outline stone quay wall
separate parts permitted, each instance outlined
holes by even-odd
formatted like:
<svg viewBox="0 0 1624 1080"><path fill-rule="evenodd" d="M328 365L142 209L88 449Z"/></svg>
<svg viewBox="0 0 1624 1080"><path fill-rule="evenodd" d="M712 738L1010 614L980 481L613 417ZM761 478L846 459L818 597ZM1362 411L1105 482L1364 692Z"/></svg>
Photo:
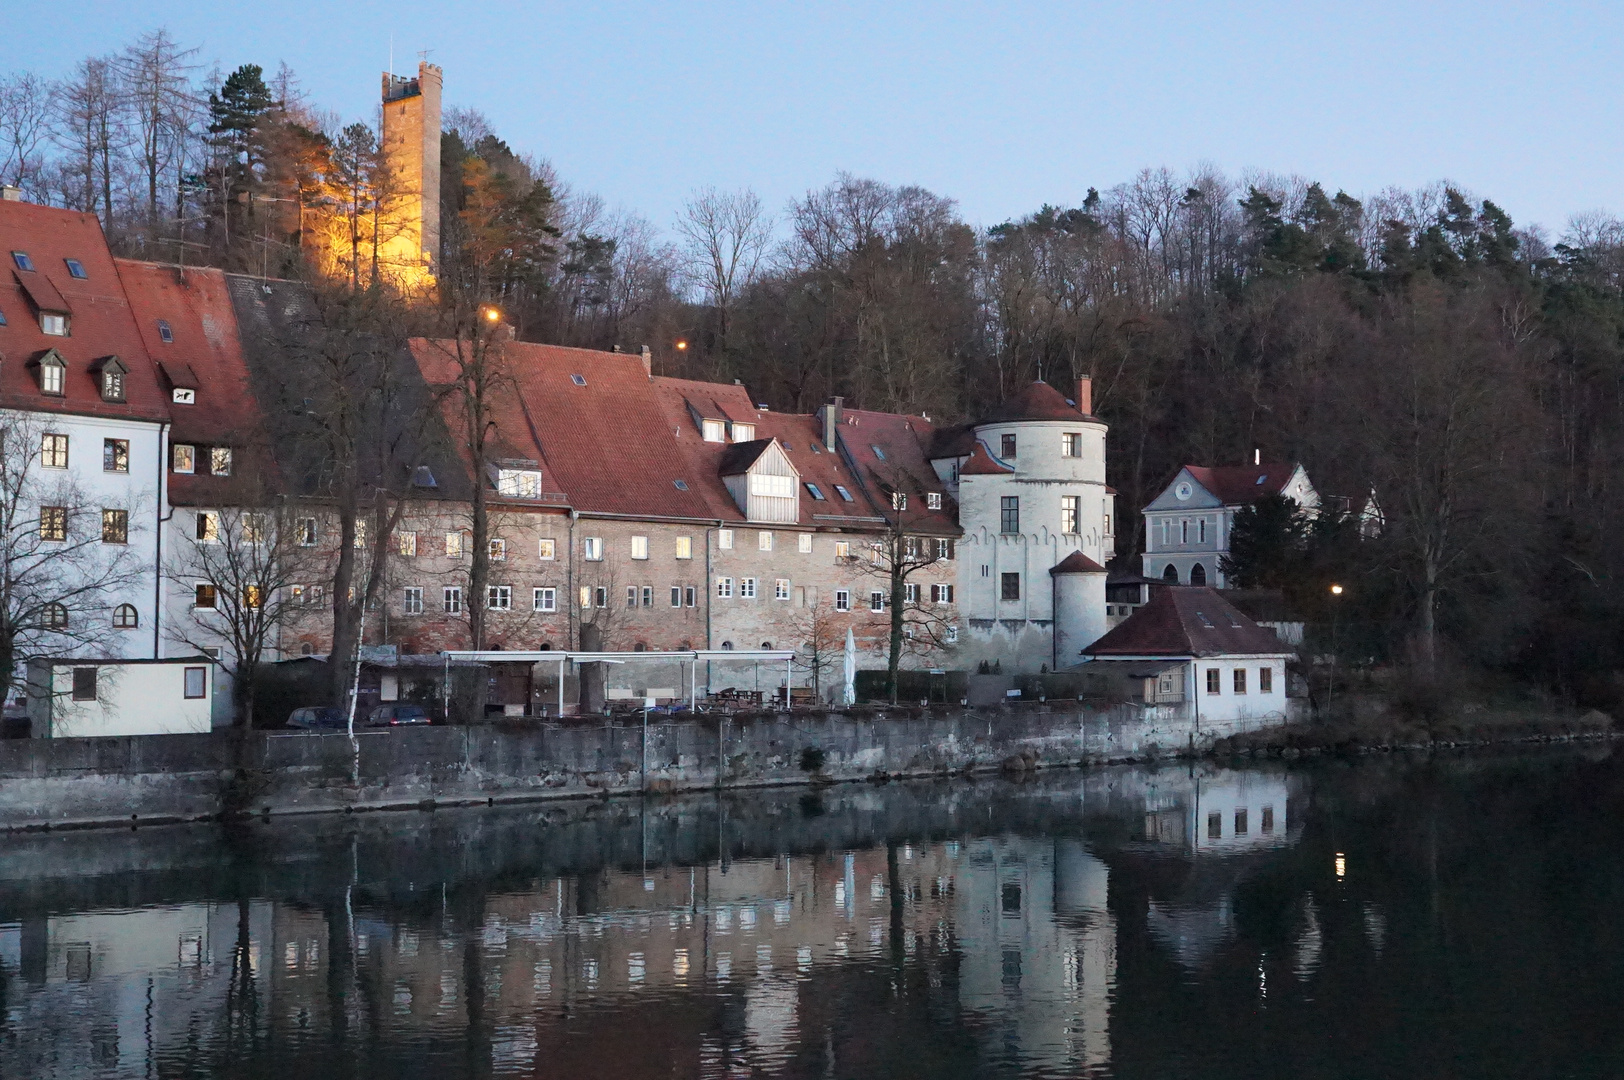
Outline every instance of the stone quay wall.
<svg viewBox="0 0 1624 1080"><path fill-rule="evenodd" d="M1098 709L1066 702L983 709L896 710L885 713L773 713L669 722L656 716L645 729L639 717L587 726L439 726L358 733L354 743L343 733L254 732L245 739L234 733L0 742L0 829L137 825L242 814L288 814L391 809L915 777L1004 769L1023 770L1150 758L1207 749L1216 733L1196 734L1174 709L1122 705Z"/></svg>

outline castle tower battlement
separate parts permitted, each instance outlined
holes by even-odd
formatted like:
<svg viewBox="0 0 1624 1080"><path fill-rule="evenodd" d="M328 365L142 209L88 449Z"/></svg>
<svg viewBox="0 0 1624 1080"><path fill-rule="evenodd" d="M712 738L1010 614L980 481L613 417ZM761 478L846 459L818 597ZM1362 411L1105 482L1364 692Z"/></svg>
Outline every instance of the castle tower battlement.
<svg viewBox="0 0 1624 1080"><path fill-rule="evenodd" d="M381 84L383 151L389 177L389 217L392 227L379 238L381 260L396 276L408 280L432 273L439 254L440 154L443 72L439 66L420 61L416 79L383 72Z"/></svg>

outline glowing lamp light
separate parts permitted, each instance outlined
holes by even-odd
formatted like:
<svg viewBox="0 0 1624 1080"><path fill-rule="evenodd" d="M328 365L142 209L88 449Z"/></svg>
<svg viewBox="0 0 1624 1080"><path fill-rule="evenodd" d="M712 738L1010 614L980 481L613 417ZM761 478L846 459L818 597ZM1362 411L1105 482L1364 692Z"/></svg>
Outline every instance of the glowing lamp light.
<svg viewBox="0 0 1624 1080"><path fill-rule="evenodd" d="M1330 586L1330 591L1333 595L1340 596L1344 591L1342 586L1338 584L1334 584Z"/></svg>
<svg viewBox="0 0 1624 1080"><path fill-rule="evenodd" d="M675 347L680 351L685 351L689 344L684 340L679 340L675 343Z"/></svg>
<svg viewBox="0 0 1624 1080"><path fill-rule="evenodd" d="M1343 879L1346 874L1346 859L1343 853L1337 852L1335 858L1335 874L1338 879Z"/></svg>
<svg viewBox="0 0 1624 1080"><path fill-rule="evenodd" d="M484 318L489 322L494 323L500 319L501 315L500 311L494 307L486 307L483 311Z"/></svg>

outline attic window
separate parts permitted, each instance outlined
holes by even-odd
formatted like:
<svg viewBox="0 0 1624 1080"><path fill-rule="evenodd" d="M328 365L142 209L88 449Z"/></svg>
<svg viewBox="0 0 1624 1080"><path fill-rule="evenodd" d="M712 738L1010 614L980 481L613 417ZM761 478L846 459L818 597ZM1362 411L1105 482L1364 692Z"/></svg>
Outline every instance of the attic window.
<svg viewBox="0 0 1624 1080"><path fill-rule="evenodd" d="M101 376L101 395L103 400L111 402L121 402L125 398L123 381L124 373L109 366L103 370Z"/></svg>
<svg viewBox="0 0 1624 1080"><path fill-rule="evenodd" d="M688 486L684 480L678 479L673 480L673 484L676 489L680 491L685 491L689 490Z"/></svg>
<svg viewBox="0 0 1624 1080"><path fill-rule="evenodd" d="M535 499L540 498L542 474L538 471L502 468L497 471L497 486L499 494L505 497Z"/></svg>
<svg viewBox="0 0 1624 1080"><path fill-rule="evenodd" d="M835 485L835 490L842 500L852 503L853 499L849 491L843 485Z"/></svg>
<svg viewBox="0 0 1624 1080"><path fill-rule="evenodd" d="M582 387L587 385L585 377L580 374L571 374L571 380L574 385Z"/></svg>
<svg viewBox="0 0 1624 1080"><path fill-rule="evenodd" d="M35 268L30 257L26 252L20 251L12 251L12 255L15 265L19 270L32 272Z"/></svg>
<svg viewBox="0 0 1624 1080"><path fill-rule="evenodd" d="M157 325L161 341L165 343L173 343L173 335L171 325L165 320L158 320Z"/></svg>
<svg viewBox="0 0 1624 1080"><path fill-rule="evenodd" d="M883 450L877 445L871 444L871 449L877 459L882 461L886 460Z"/></svg>
<svg viewBox="0 0 1624 1080"><path fill-rule="evenodd" d="M44 355L39 364L39 378L41 392L48 395L63 396L65 383L65 364L54 350Z"/></svg>
<svg viewBox="0 0 1624 1080"><path fill-rule="evenodd" d="M823 451L819 444L815 441L810 443L811 450L815 454L821 454Z"/></svg>
<svg viewBox="0 0 1624 1080"><path fill-rule="evenodd" d="M1203 627L1210 629L1216 629L1215 625L1205 613L1198 611L1196 614Z"/></svg>
<svg viewBox="0 0 1624 1080"><path fill-rule="evenodd" d="M413 470L412 485L419 488L437 488L437 480L429 467L425 465L419 465Z"/></svg>
<svg viewBox="0 0 1624 1080"><path fill-rule="evenodd" d="M705 442L726 442L725 424L719 420L702 420L702 437Z"/></svg>
<svg viewBox="0 0 1624 1080"><path fill-rule="evenodd" d="M71 278L82 280L87 279L88 276L82 264L79 260L67 257L64 261Z"/></svg>
<svg viewBox="0 0 1624 1080"><path fill-rule="evenodd" d="M821 501L826 501L825 497L816 484L808 482L805 485L809 493L813 499Z"/></svg>
<svg viewBox="0 0 1624 1080"><path fill-rule="evenodd" d="M42 333L49 336L69 336L69 324L68 317L63 314L41 312L40 317L40 325Z"/></svg>
<svg viewBox="0 0 1624 1080"><path fill-rule="evenodd" d="M1255 485L1262 485L1264 482L1266 477L1261 475L1255 480Z"/></svg>
<svg viewBox="0 0 1624 1080"><path fill-rule="evenodd" d="M753 424L733 423L732 428L732 441L737 443L753 441L755 437L755 428Z"/></svg>
<svg viewBox="0 0 1624 1080"><path fill-rule="evenodd" d="M940 492L929 492L927 495L927 508L933 510L938 510L942 509L942 497Z"/></svg>

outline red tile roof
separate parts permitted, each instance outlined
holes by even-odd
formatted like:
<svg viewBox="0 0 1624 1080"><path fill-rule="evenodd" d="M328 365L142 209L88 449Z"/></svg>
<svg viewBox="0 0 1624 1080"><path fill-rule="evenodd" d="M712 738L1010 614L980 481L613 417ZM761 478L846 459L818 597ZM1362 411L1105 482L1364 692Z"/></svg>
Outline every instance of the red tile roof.
<svg viewBox="0 0 1624 1080"><path fill-rule="evenodd" d="M1255 502L1266 496L1280 493L1297 469L1296 463L1274 462L1257 465L1207 467L1188 465L1183 468L1198 482L1226 505L1243 505Z"/></svg>
<svg viewBox="0 0 1624 1080"><path fill-rule="evenodd" d="M162 392L96 216L16 201L0 201L0 255L9 272L0 277L0 311L7 323L0 327L0 404L34 410L159 421L168 417L167 395ZM124 402L103 402L93 364L115 354L127 368ZM68 364L63 396L41 394L34 363L53 347ZM66 306L71 313L69 337L47 336L40 329L37 304ZM27 252L35 271L16 270L10 254L16 251ZM70 278L64 260L77 259L87 272L85 279Z"/></svg>
<svg viewBox="0 0 1624 1080"><path fill-rule="evenodd" d="M1051 575L1076 574L1103 574L1107 573L1106 569L1080 551L1076 551L1063 560L1049 571Z"/></svg>
<svg viewBox="0 0 1624 1080"><path fill-rule="evenodd" d="M900 512L910 533L960 535L955 503L943 490L944 484L926 457L927 448L933 441L934 429L925 417L863 410L846 410L837 431L843 447L858 471L878 512L894 522L899 513L892 508L891 492L896 491L910 496L905 511ZM929 509L927 497L931 492L941 496L941 509Z"/></svg>
<svg viewBox="0 0 1624 1080"><path fill-rule="evenodd" d="M993 459L983 443L976 441L969 458L959 470L959 475L1006 475L1014 472L1013 468Z"/></svg>
<svg viewBox="0 0 1624 1080"><path fill-rule="evenodd" d="M1101 424L1096 418L1087 416L1060 392L1045 382L1036 381L992 410L983 422L1041 421L1045 420L1068 421L1087 420Z"/></svg>
<svg viewBox="0 0 1624 1080"><path fill-rule="evenodd" d="M1150 601L1083 651L1084 655L1103 657L1136 656L1282 655L1292 651L1272 632L1259 626L1212 588L1163 585L1152 588Z"/></svg>

